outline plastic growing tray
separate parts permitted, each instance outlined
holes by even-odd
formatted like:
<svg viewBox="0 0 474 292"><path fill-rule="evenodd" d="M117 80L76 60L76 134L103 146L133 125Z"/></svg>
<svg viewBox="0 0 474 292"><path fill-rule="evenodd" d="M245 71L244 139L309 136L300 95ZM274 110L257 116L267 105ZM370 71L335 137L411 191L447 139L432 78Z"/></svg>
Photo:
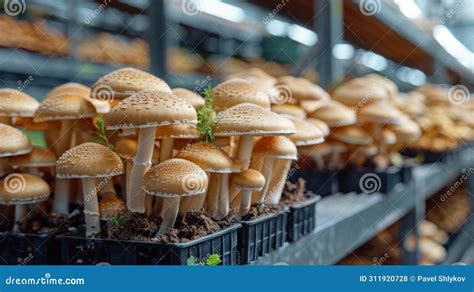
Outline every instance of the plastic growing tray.
<svg viewBox="0 0 474 292"><path fill-rule="evenodd" d="M0 232L0 264L5 265L55 265L60 263L59 245L55 240L54 236L50 234L40 234L42 235L10 232Z"/></svg>
<svg viewBox="0 0 474 292"><path fill-rule="evenodd" d="M237 221L243 226L238 232L238 239L239 263L242 264L247 264L257 259L258 257L263 256L281 247L287 239L286 228L288 212L287 207L279 213L266 215L250 221Z"/></svg>
<svg viewBox="0 0 474 292"><path fill-rule="evenodd" d="M130 241L109 239L91 238L80 237L73 234L66 234L56 238L60 243L62 264L85 265L96 265L102 263L107 263L113 265L185 265L187 259L192 256L199 259L206 257L212 254L217 254L221 256L222 265L235 265L237 262L237 232L241 226L240 224L233 224L232 226L201 238L183 243L159 243L140 241Z"/></svg>
<svg viewBox="0 0 474 292"><path fill-rule="evenodd" d="M316 225L316 203L322 198L318 194L308 199L304 202L294 204L289 206L289 212L286 226L287 234L287 242L293 242L310 233L315 229Z"/></svg>
<svg viewBox="0 0 474 292"><path fill-rule="evenodd" d="M338 181L339 177L338 172L329 170L323 171L308 169L301 169L293 175L290 179L294 183L299 177L303 178L306 182L306 188L307 190L320 195L324 197L338 192Z"/></svg>
<svg viewBox="0 0 474 292"><path fill-rule="evenodd" d="M396 185L401 182L401 172L400 168L393 166L383 170L378 170L373 168L353 169L345 169L340 172L339 189L342 192L347 193L352 192L372 194L373 193L387 193L393 190Z"/></svg>

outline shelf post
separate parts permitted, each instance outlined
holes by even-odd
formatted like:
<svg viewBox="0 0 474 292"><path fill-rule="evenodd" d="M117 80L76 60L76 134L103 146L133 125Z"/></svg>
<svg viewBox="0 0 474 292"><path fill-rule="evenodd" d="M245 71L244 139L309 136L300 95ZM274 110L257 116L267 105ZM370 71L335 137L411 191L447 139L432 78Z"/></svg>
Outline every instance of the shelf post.
<svg viewBox="0 0 474 292"><path fill-rule="evenodd" d="M164 0L154 0L156 1L151 1L147 11L149 21L149 25L147 33L147 37L149 45L150 63L150 72L166 81L167 77L166 56L167 51L166 28L166 6Z"/></svg>

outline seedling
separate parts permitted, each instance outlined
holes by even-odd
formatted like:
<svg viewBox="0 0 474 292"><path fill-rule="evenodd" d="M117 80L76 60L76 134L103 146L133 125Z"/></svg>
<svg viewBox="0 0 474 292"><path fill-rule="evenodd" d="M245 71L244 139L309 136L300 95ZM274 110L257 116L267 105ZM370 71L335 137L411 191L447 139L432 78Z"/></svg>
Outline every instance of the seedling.
<svg viewBox="0 0 474 292"><path fill-rule="evenodd" d="M222 263L221 258L221 256L217 254L212 254L207 257L206 257L201 260L193 256L189 257L186 261L186 265L191 266L216 266Z"/></svg>
<svg viewBox="0 0 474 292"><path fill-rule="evenodd" d="M204 106L197 111L197 117L198 121L197 126L199 132L201 136L201 140L207 143L215 143L214 129L215 123L215 116L213 106L213 99L211 93L212 89L210 85L208 87L202 94L206 101Z"/></svg>
<svg viewBox="0 0 474 292"><path fill-rule="evenodd" d="M101 144L102 144L112 150L114 150L114 146L110 143L108 137L106 133L105 125L105 121L104 116L100 115L99 115L94 124L98 132L94 133L98 136L99 140L98 142Z"/></svg>

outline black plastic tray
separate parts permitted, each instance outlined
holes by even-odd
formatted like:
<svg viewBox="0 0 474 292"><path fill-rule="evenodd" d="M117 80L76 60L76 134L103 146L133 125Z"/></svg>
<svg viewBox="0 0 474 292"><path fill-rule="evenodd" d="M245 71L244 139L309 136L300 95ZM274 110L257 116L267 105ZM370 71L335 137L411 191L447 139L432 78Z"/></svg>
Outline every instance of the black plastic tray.
<svg viewBox="0 0 474 292"><path fill-rule="evenodd" d="M307 201L290 205L289 206L289 212L286 226L287 234L287 242L293 242L310 233L315 229L316 225L316 203L322 198L318 194L307 199Z"/></svg>
<svg viewBox="0 0 474 292"><path fill-rule="evenodd" d="M307 190L324 197L338 192L339 180L338 172L328 170L324 171L309 169L300 169L292 175L289 179L290 181L295 182L301 177L306 181L306 186L305 184Z"/></svg>
<svg viewBox="0 0 474 292"><path fill-rule="evenodd" d="M54 235L48 234L43 234L39 235L35 234L30 234L11 232L0 232L0 265L56 265L60 263L59 244L55 240Z"/></svg>
<svg viewBox="0 0 474 292"><path fill-rule="evenodd" d="M259 257L267 254L281 247L287 239L286 228L288 212L288 208L285 208L282 212L268 215L249 221L238 221L238 223L242 224L242 228L238 230L238 240L239 264L247 264L255 260Z"/></svg>
<svg viewBox="0 0 474 292"><path fill-rule="evenodd" d="M102 263L108 263L112 265L185 265L187 259L192 256L199 259L206 257L212 254L219 254L223 265L235 265L237 262L237 231L241 228L241 224L233 224L233 225L216 233L210 234L201 238L183 243L158 243L139 241L131 241L80 237L73 234L67 234L56 237L60 243L62 264L83 265L96 265Z"/></svg>
<svg viewBox="0 0 474 292"><path fill-rule="evenodd" d="M443 152L438 152L424 151L417 149L412 149L408 148L404 150L400 153L404 156L411 157L416 157L419 155L423 155L424 158L423 163L425 164L430 163L434 163L438 162L442 163L446 163L452 160L456 155L457 149L447 151Z"/></svg>
<svg viewBox="0 0 474 292"><path fill-rule="evenodd" d="M393 166L383 170L378 170L373 168L353 169L353 168L341 170L340 173L339 186L339 190L344 193L354 192L371 194L376 192L381 193L387 193L394 189L397 184L401 182L401 172L400 168Z"/></svg>

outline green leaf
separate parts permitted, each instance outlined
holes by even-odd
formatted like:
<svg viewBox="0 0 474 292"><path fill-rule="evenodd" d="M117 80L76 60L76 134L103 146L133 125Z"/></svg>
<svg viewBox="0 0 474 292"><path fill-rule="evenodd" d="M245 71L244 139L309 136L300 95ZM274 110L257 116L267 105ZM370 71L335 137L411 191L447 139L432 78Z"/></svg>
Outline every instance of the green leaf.
<svg viewBox="0 0 474 292"><path fill-rule="evenodd" d="M201 108L197 110L197 120L198 118L197 128L201 136L201 140L207 143L215 143L214 126L215 128L215 113L213 107L213 100L211 92L212 89L210 85L202 94L205 100L205 105Z"/></svg>
<svg viewBox="0 0 474 292"><path fill-rule="evenodd" d="M201 264L199 263L197 258L193 256L190 256L186 261L186 265L189 266L193 266Z"/></svg>
<svg viewBox="0 0 474 292"><path fill-rule="evenodd" d="M100 115L97 119L95 123L95 126L97 130L96 136L97 135L99 139L99 143L102 144L112 150L114 149L114 146L110 143L106 132L105 125L105 120L104 116Z"/></svg>
<svg viewBox="0 0 474 292"><path fill-rule="evenodd" d="M219 265L222 261L221 260L220 255L216 254L212 254L207 258L206 263L207 266L215 266Z"/></svg>

